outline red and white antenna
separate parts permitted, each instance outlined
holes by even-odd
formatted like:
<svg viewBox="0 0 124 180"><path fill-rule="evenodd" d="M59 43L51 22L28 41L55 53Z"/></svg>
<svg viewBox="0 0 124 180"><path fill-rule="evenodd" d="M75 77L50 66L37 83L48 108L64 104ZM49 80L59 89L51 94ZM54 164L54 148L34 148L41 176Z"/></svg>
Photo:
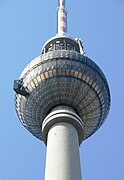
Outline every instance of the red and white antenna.
<svg viewBox="0 0 124 180"><path fill-rule="evenodd" d="M58 0L58 9L57 13L58 17L58 36L63 36L67 35L67 12L65 8L65 0Z"/></svg>

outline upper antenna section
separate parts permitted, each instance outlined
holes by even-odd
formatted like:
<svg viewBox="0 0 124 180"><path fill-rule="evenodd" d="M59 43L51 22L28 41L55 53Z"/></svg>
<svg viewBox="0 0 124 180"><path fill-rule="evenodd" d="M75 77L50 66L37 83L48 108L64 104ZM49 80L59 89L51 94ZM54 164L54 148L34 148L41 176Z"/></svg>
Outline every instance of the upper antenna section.
<svg viewBox="0 0 124 180"><path fill-rule="evenodd" d="M58 21L58 34L56 35L61 36L66 36L67 34L67 12L65 8L65 0L58 0L58 7L57 11Z"/></svg>

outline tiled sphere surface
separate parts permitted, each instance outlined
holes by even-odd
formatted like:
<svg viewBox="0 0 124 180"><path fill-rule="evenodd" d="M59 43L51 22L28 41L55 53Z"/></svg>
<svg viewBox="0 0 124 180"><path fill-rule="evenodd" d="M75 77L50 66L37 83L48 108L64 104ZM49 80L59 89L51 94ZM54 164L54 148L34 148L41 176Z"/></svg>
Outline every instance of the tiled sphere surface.
<svg viewBox="0 0 124 180"><path fill-rule="evenodd" d="M48 52L36 58L29 64L27 66L22 73L20 79L22 78L24 83L23 85L26 89L29 95L25 97L17 93L15 97L15 102L17 113L21 122L33 135L42 140L42 123L44 119L53 108L59 105L66 105L71 107L75 110L82 120L84 125L84 139L85 139L92 135L102 124L106 118L109 110L110 104L110 95L108 85L106 79L104 75L100 69L93 61L77 52L66 50L57 50Z"/></svg>

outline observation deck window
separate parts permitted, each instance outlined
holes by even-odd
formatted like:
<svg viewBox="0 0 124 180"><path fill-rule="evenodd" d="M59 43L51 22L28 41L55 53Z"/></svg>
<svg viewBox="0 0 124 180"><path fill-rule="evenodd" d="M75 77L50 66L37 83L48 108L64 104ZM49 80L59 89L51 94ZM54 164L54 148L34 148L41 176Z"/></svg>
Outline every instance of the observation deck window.
<svg viewBox="0 0 124 180"><path fill-rule="evenodd" d="M69 42L63 41L58 41L54 42L52 45L52 43L49 45L50 46L45 49L45 53L52 51L61 50L68 50L75 51L75 46L68 43Z"/></svg>

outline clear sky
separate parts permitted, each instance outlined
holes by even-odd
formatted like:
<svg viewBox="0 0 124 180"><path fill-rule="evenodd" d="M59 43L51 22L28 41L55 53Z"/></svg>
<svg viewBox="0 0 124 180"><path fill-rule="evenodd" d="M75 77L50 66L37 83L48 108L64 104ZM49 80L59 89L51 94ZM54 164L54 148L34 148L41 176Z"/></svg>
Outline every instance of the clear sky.
<svg viewBox="0 0 124 180"><path fill-rule="evenodd" d="M23 69L31 60L40 55L40 52L43 45L47 40L56 34L56 16L57 0L0 0L0 61L1 65L0 76L0 176L1 180L44 180L45 158L46 148L44 144L30 134L21 124L15 112L14 102L13 81L19 77ZM123 114L124 110L124 0L66 0L66 6L68 10L68 32L69 36L83 38L86 55L92 59L101 67L107 78L111 92L112 102L110 114L102 127L91 137L82 144L80 148L81 160L81 164L83 180L124 180L124 139L124 118Z"/></svg>

